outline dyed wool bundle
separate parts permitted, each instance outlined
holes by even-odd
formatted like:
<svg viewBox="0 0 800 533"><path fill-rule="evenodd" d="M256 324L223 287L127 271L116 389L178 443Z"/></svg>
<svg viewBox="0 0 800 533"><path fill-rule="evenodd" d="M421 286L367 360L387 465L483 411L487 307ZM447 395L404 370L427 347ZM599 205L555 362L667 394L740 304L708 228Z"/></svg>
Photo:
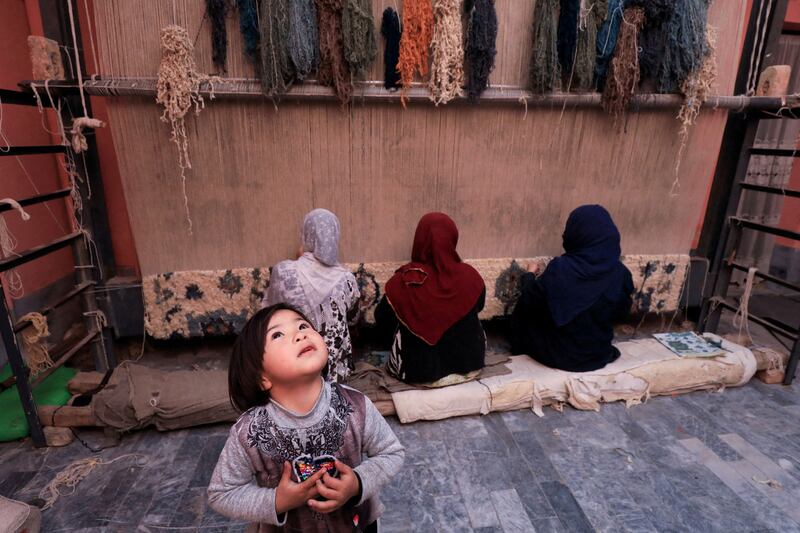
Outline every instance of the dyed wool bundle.
<svg viewBox="0 0 800 533"><path fill-rule="evenodd" d="M558 25L559 8L559 0L538 0L535 6L533 36L533 51L530 68L530 84L532 92L539 93L551 92L560 88L560 66L558 60L556 29Z"/></svg>
<svg viewBox="0 0 800 533"><path fill-rule="evenodd" d="M444 104L457 97L463 95L462 87L464 80L464 57L463 34L461 15L461 0L434 0L433 14L434 20L433 37L431 43L432 66L429 86L431 91L431 100L437 105Z"/></svg>
<svg viewBox="0 0 800 533"><path fill-rule="evenodd" d="M468 0L472 5L470 11L467 46L468 77L467 86L468 97L472 101L476 101L488 85L489 76L494 67L496 52L496 43L498 28L497 15L494 0Z"/></svg>
<svg viewBox="0 0 800 533"><path fill-rule="evenodd" d="M661 63L664 56L668 36L666 23L673 15L675 7L675 0L630 0L630 5L644 8L645 14L645 24L640 35L640 52L639 56L641 75L642 80L656 80L659 74Z"/></svg>
<svg viewBox="0 0 800 533"><path fill-rule="evenodd" d="M212 34L212 59L214 64L220 72L226 72L226 60L228 39L225 21L227 13L227 0L206 0L206 7L211 24Z"/></svg>
<svg viewBox="0 0 800 533"><path fill-rule="evenodd" d="M579 17L578 36L575 62L570 81L569 87L582 92L591 91L594 87L594 71L597 55L596 46L598 29L607 16L608 0L581 0L581 9Z"/></svg>
<svg viewBox="0 0 800 533"><path fill-rule="evenodd" d="M342 105L346 104L350 100L353 90L349 66L345 58L342 40L342 18L343 0L315 0L317 9L319 38L319 54L318 81L323 85L333 87L336 94Z"/></svg>
<svg viewBox="0 0 800 533"><path fill-rule="evenodd" d="M364 76L376 57L377 51L374 23L371 4L371 0L346 0L342 14L342 38L345 58L353 75L360 77Z"/></svg>
<svg viewBox="0 0 800 533"><path fill-rule="evenodd" d="M294 68L289 52L289 3L294 0L263 0L260 4L259 18L261 39L260 46L261 70L260 68L262 91L267 96L276 97L286 92L289 88L294 78Z"/></svg>
<svg viewBox="0 0 800 533"><path fill-rule="evenodd" d="M316 66L318 58L318 53L317 49L318 41L317 16L314 0L290 0L288 7L289 11L289 23L290 31L288 47L290 57L293 65L296 78L302 81L313 71Z"/></svg>
<svg viewBox="0 0 800 533"><path fill-rule="evenodd" d="M397 67L399 56L399 51L401 36L401 30L399 16L393 8L389 7L384 10L382 17L381 33L385 40L384 57L384 87L388 90L394 90L399 87L400 77Z"/></svg>
<svg viewBox="0 0 800 533"><path fill-rule="evenodd" d="M578 22L580 11L580 0L560 0L560 4L559 17L557 29L557 47L559 63L563 73L568 74L572 72L577 43L578 27Z"/></svg>
<svg viewBox="0 0 800 533"><path fill-rule="evenodd" d="M239 14L239 22L240 32L244 41L245 45L244 49L247 56L255 60L257 57L260 38L260 33L258 27L258 16L256 0L237 0L237 6Z"/></svg>
<svg viewBox="0 0 800 533"><path fill-rule="evenodd" d="M607 14L598 32L596 47L597 56L595 70L595 86L598 91L602 91L604 86L608 67L615 49L624 8L624 0L608 0Z"/></svg>
<svg viewBox="0 0 800 533"><path fill-rule="evenodd" d="M403 29L401 37L398 64L398 68L401 78L403 91L410 87L416 71L423 77L428 74L429 67L428 62L430 45L432 38L434 21L431 0L405 0L403 10ZM406 99L404 93L400 100L405 107Z"/></svg>
<svg viewBox="0 0 800 533"><path fill-rule="evenodd" d="M708 0L677 0L673 14L666 24L667 41L659 76L659 91L664 92L676 92L692 72L699 71L708 52L706 36L706 31Z"/></svg>
<svg viewBox="0 0 800 533"><path fill-rule="evenodd" d="M620 119L625 113L629 103L638 85L640 72L639 67L639 58L638 37L644 22L644 10L640 7L635 7L624 10L623 22L602 97L603 108L614 117L614 121L621 127L622 123Z"/></svg>

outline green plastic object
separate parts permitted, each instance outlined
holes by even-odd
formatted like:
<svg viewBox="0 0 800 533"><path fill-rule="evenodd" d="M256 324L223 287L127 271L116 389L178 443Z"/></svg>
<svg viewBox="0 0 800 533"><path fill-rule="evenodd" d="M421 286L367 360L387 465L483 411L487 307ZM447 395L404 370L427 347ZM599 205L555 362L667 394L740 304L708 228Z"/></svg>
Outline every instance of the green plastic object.
<svg viewBox="0 0 800 533"><path fill-rule="evenodd" d="M29 433L29 427L19 397L16 385L0 393L0 442L11 441L26 437ZM66 385L78 371L65 367L61 367L56 370L34 389L33 394L37 406L48 405L65 405L71 397ZM0 382L13 375L9 364L0 373Z"/></svg>

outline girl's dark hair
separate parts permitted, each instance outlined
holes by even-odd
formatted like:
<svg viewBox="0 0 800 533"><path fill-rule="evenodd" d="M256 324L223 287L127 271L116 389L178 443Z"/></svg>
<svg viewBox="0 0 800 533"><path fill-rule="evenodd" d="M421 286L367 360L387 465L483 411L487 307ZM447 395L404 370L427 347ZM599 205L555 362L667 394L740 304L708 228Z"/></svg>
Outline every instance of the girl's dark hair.
<svg viewBox="0 0 800 533"><path fill-rule="evenodd" d="M266 341L266 331L274 314L279 311L286 310L295 312L313 327L313 325L302 312L287 304L279 303L264 308L255 313L247 322L234 343L230 360L228 376L229 394L232 405L238 410L243 412L254 406L263 405L269 401L269 393L261 388L263 368L263 357ZM322 374L327 375L327 366Z"/></svg>

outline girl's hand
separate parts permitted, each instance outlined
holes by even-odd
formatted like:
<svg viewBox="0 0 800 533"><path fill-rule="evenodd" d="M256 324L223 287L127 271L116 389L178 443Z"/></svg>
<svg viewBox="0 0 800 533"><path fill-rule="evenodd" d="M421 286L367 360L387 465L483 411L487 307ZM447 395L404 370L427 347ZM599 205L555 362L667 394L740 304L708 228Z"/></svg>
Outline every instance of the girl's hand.
<svg viewBox="0 0 800 533"><path fill-rule="evenodd" d="M307 502L309 507L313 510L325 514L330 513L340 508L352 498L358 494L360 484L357 476L351 467L337 460L335 464L339 474L339 479L330 476L326 471L321 480L317 482L317 488L319 495L325 497L327 501L319 501L311 499Z"/></svg>
<svg viewBox="0 0 800 533"><path fill-rule="evenodd" d="M317 483L326 472L324 469L317 472L306 480L301 483L297 483L291 479L291 467L288 461L284 463L282 475L276 490L275 499L275 504L276 514L280 515L290 510L301 506L318 495Z"/></svg>

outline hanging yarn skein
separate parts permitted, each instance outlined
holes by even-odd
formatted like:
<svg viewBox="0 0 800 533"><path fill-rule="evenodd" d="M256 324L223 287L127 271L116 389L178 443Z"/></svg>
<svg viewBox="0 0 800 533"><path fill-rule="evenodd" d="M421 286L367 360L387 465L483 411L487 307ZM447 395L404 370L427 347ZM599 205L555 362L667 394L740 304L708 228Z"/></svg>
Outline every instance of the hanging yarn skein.
<svg viewBox="0 0 800 533"><path fill-rule="evenodd" d="M226 71L226 62L228 39L226 27L226 20L228 5L228 0L206 0L206 7L211 24L212 59L214 64L222 74Z"/></svg>
<svg viewBox="0 0 800 533"><path fill-rule="evenodd" d="M639 42L640 50L639 57L641 76L642 81L649 80L656 80L659 74L661 63L663 59L668 38L667 23L673 15L675 8L675 0L629 0L630 7L643 7L645 12L645 24L640 35Z"/></svg>
<svg viewBox="0 0 800 533"><path fill-rule="evenodd" d="M244 43L245 54L253 60L257 60L260 38L260 34L258 26L258 11L257 0L237 0L237 7L239 14L239 27Z"/></svg>
<svg viewBox="0 0 800 533"><path fill-rule="evenodd" d="M365 76L377 54L377 46L371 0L346 0L342 14L342 35L344 55L353 75L360 78Z"/></svg>
<svg viewBox="0 0 800 533"><path fill-rule="evenodd" d="M623 13L625 0L608 0L607 14L598 31L597 35L596 50L597 56L595 70L595 89L602 92L605 84L608 67L615 50L617 40Z"/></svg>
<svg viewBox="0 0 800 533"><path fill-rule="evenodd" d="M638 37L644 22L644 10L640 7L633 7L625 10L618 40L613 58L610 65L601 102L604 110L613 116L615 124L621 129L625 113L638 85L640 75Z"/></svg>
<svg viewBox="0 0 800 533"><path fill-rule="evenodd" d="M573 68L577 43L579 17L581 0L560 0L559 16L557 30L557 48L559 63L564 75L569 78Z"/></svg>
<svg viewBox="0 0 800 533"><path fill-rule="evenodd" d="M302 81L316 68L318 57L317 45L318 41L317 15L314 0L290 0L288 7L290 31L288 47L289 53L294 69L296 78Z"/></svg>
<svg viewBox="0 0 800 533"><path fill-rule="evenodd" d="M554 91L560 88L560 82L561 72L558 60L557 37L557 32L559 12L559 0L537 0L534 11L533 46L530 69L530 88L533 93L541 94Z"/></svg>
<svg viewBox="0 0 800 533"><path fill-rule="evenodd" d="M319 54L318 81L323 85L333 87L336 94L342 106L346 105L352 96L353 88L349 66L344 56L342 37L342 20L343 0L315 0L317 9L319 38Z"/></svg>
<svg viewBox="0 0 800 533"><path fill-rule="evenodd" d="M265 0L260 3L259 20L260 39L261 79L262 92L269 97L277 98L288 90L294 79L294 70L289 51L289 2L294 0Z"/></svg>
<svg viewBox="0 0 800 533"><path fill-rule="evenodd" d="M706 33L708 0L677 0L672 15L666 25L667 43L665 47L658 80L660 92L671 93L680 90L682 84L692 72L700 70L708 51Z"/></svg>
<svg viewBox="0 0 800 533"><path fill-rule="evenodd" d="M382 14L381 33L385 40L384 55L384 87L388 90L398 90L400 82L400 76L397 68L401 35L400 19L396 11L392 7L387 7Z"/></svg>
<svg viewBox="0 0 800 533"><path fill-rule="evenodd" d="M464 43L461 15L461 0L434 0L433 8L434 20L433 36L431 42L431 54L432 58L431 75L429 86L431 93L430 98L436 105L445 104L455 98L463 95L462 86L464 82Z"/></svg>
<svg viewBox="0 0 800 533"><path fill-rule="evenodd" d="M493 71L496 52L496 43L498 28L497 14L494 0L467 0L468 4L472 4L468 10L469 16L468 33L466 51L468 67L467 84L467 91L469 99L473 102L477 101L483 91L488 87L489 74Z"/></svg>
<svg viewBox="0 0 800 533"><path fill-rule="evenodd" d="M428 62L430 45L432 38L434 21L431 0L405 0L403 4L403 16L398 65L398 70L401 77L402 86L401 103L405 107L407 98L404 93L412 84L416 71L424 78L428 74L429 68Z"/></svg>
<svg viewBox="0 0 800 533"><path fill-rule="evenodd" d="M8 258L13 255L17 255L15 251L18 245L18 241L8 227L5 219L4 214L0 214L0 250L2 253L2 258ZM21 298L24 294L24 287L21 276L16 269L12 269L1 274L4 286L9 295L14 299ZM5 204L9 205L17 211L23 221L28 222L31 217L16 200L9 198L0 199L0 204Z"/></svg>
<svg viewBox="0 0 800 533"><path fill-rule="evenodd" d="M25 315L19 319L23 322L30 322L30 325L24 328L21 333L23 349L23 354L26 365L34 376L47 369L52 367L54 363L50 357L48 348L43 339L50 336L49 330L46 318L40 313L33 312Z"/></svg>
<svg viewBox="0 0 800 533"><path fill-rule="evenodd" d="M186 170L191 168L188 147L188 141L185 124L185 115L193 106L197 115L204 108L205 102L199 91L202 82L209 82L212 91L210 98L213 99L213 83L219 79L199 73L192 55L193 47L185 28L175 25L171 25L161 29L161 41L162 55L156 88L156 102L164 108L161 118L163 122L170 124L172 132L171 139L178 147L178 163L189 235L192 234L192 221L190 216L186 191Z"/></svg>
<svg viewBox="0 0 800 533"><path fill-rule="evenodd" d="M581 0L575 60L571 76L570 88L582 92L592 91L594 87L594 72L597 54L596 44L598 28L605 19L607 14L608 0Z"/></svg>

